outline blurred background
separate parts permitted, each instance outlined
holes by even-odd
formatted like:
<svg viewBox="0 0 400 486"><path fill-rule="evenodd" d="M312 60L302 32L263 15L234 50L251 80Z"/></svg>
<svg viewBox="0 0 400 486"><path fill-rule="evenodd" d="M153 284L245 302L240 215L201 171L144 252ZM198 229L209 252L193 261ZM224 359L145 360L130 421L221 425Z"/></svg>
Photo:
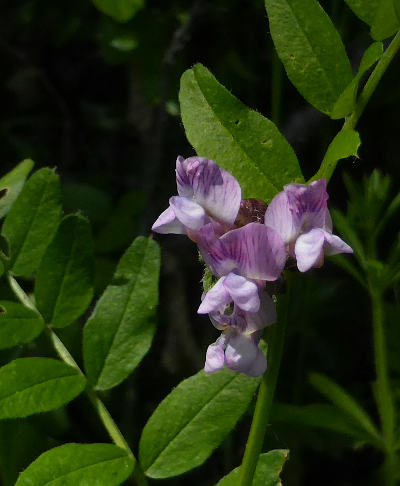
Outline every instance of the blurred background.
<svg viewBox="0 0 400 486"><path fill-rule="evenodd" d="M308 105L289 82L274 53L263 0L135 0L129 9L110 8L111 1L49 0L3 1L0 6L0 55L2 83L0 89L0 155L2 175L24 158L33 158L37 168L44 166L56 167L63 184L64 208L68 211L81 210L92 222L96 248L96 295L100 295L111 276L119 257L137 234L149 235L151 225L176 192L174 168L177 155L190 156L195 153L186 140L179 113L178 95L180 74L200 61L231 91L250 107L275 120L296 151L306 179L315 173L329 143L343 123L331 120ZM295 278L295 295L277 394L279 402L299 406L325 401L308 383L309 372L321 371L353 393L372 415L376 416L370 384L374 379L369 301L365 290L331 259L322 269ZM201 293L202 270L194 245L185 237L154 235L162 247L163 256L158 329L152 349L131 378L103 399L136 452L141 429L156 406L182 379L195 373L203 366L206 347L219 336L206 317L196 315ZM383 460L379 453L325 427L311 426L276 409L276 416L268 430L265 448L290 448L291 454L283 475L285 486L378 485L376 474ZM378 187L375 198L389 200L399 191L399 155L400 63L397 57L382 80L358 125L362 142L358 157L341 162L329 185L330 206L346 212L348 197L342 174L357 183L375 168L393 180L384 197ZM13 486L18 472L43 450L66 441L87 442L108 440L84 398L78 398L65 409L24 420L0 422L0 485ZM164 482L169 485L212 485L241 461L252 413L248 413L218 451L202 467L182 477ZM320 1L339 29L354 69L371 41L367 26L354 16L343 0ZM391 289L387 296L393 348L390 367L398 379L400 367L395 345L398 334L398 289ZM81 322L62 331L63 339L80 361ZM388 223L379 247L384 258L399 229L393 217ZM351 223L364 229L370 207L356 202ZM2 363L19 354L37 354L37 349L32 346L0 353ZM37 345L51 355L44 340Z"/></svg>

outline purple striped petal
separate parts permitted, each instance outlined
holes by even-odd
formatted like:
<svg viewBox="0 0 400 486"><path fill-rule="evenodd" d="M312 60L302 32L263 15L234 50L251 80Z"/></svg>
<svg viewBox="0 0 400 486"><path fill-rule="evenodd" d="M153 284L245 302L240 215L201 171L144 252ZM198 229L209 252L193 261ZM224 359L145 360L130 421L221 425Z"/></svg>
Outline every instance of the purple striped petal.
<svg viewBox="0 0 400 486"><path fill-rule="evenodd" d="M178 156L176 163L176 174L177 188L179 196L191 198L193 197L193 188L188 176L185 166L186 165L185 160L182 156Z"/></svg>
<svg viewBox="0 0 400 486"><path fill-rule="evenodd" d="M200 314L207 314L213 312L219 312L223 313L225 306L231 302L232 300L231 296L229 292L226 288L224 284L226 277L221 277L217 282L205 295L203 300L197 312Z"/></svg>
<svg viewBox="0 0 400 486"><path fill-rule="evenodd" d="M257 285L253 282L244 277L237 275L233 273L229 273L225 278L223 285L229 293L231 298L235 304L245 312L257 312L260 307L260 299L258 293L259 293Z"/></svg>
<svg viewBox="0 0 400 486"><path fill-rule="evenodd" d="M322 228L325 223L327 207L327 201L329 197L326 191L326 179L321 179L311 183L309 186L297 184L289 184L284 187L284 191L288 198L289 205L295 226L302 229L303 231L312 227L317 227Z"/></svg>
<svg viewBox="0 0 400 486"><path fill-rule="evenodd" d="M171 206L161 214L153 225L152 228L153 231L158 233L165 234L171 233L178 234L185 234L185 229L184 225L180 222L176 216L173 208Z"/></svg>
<svg viewBox="0 0 400 486"><path fill-rule="evenodd" d="M236 263L230 259L224 246L220 238L217 238L212 224L207 224L201 228L196 238L197 243L201 254L205 262L214 275L222 276L226 275L236 268Z"/></svg>
<svg viewBox="0 0 400 486"><path fill-rule="evenodd" d="M184 226L194 231L198 231L205 224L206 218L206 214L203 208L198 204L189 198L176 196L170 198L169 202L171 207L172 207L177 218Z"/></svg>
<svg viewBox="0 0 400 486"><path fill-rule="evenodd" d="M206 210L208 214L218 220L233 225L239 210L241 198L241 189L239 184L235 178L229 173L217 165L214 161L200 157L192 157L184 160L178 156L176 169L178 194L181 196L191 197Z"/></svg>
<svg viewBox="0 0 400 486"><path fill-rule="evenodd" d="M298 237L295 246L295 253L298 269L302 272L307 272L311 267L319 266L323 261L323 247L325 239L325 233L323 229L315 228L304 233Z"/></svg>
<svg viewBox="0 0 400 486"><path fill-rule="evenodd" d="M288 197L285 192L281 192L273 198L265 213L265 225L277 231L285 243L289 243L296 238L300 230L300 222L298 218L294 219L290 207Z"/></svg>
<svg viewBox="0 0 400 486"><path fill-rule="evenodd" d="M286 262L286 252L285 245L282 239L276 231L262 224L256 223L250 223L245 226L228 232L220 238L222 244L223 252L228 260L235 262L238 274L253 279L266 280L271 281L276 280L280 275Z"/></svg>

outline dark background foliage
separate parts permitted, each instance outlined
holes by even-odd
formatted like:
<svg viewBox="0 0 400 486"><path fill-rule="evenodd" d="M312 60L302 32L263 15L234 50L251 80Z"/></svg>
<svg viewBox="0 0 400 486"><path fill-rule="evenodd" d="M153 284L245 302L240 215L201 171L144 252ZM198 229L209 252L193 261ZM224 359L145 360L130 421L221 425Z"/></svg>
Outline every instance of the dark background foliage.
<svg viewBox="0 0 400 486"><path fill-rule="evenodd" d="M128 22L122 24L99 12L91 2L29 0L2 3L0 7L0 57L3 82L0 91L0 156L3 174L26 156L35 160L37 166L56 166L63 180L64 205L69 211L80 210L90 218L96 236L97 294L103 289L122 251L137 234L149 234L152 222L167 205L168 198L175 193L175 159L178 154L189 156L194 152L186 141L179 115L178 95L180 74L197 62L203 62L229 90L251 107L269 117L273 108L281 129L296 150L306 178L314 174L329 143L341 125L311 108L289 83L274 54L263 0L170 1L151 0ZM298 405L322 401L306 380L310 371L323 372L352 392L375 415L369 384L374 380L369 303L362 288L330 261L322 269L296 279L296 291L277 396L278 400ZM194 246L184 237L159 237L163 252L159 329L153 347L133 377L104 398L135 451L142 426L161 399L184 378L203 367L205 349L218 335L206 319L195 314L200 296L201 269ZM265 446L292 449L284 476L284 483L289 486L378 484L373 476L381 461L379 454L367 448L355 449L349 440L335 434L283 423L271 424ZM347 195L342 178L344 170L356 181L376 168L392 177L397 191L399 178L398 147L399 80L400 67L397 59L385 75L358 126L362 141L359 157L342 161L330 184L331 205L345 210ZM68 441L79 442L108 440L82 397L65 409L26 420L0 423L0 461L3 486L12 485L17 473L44 449ZM216 454L202 468L167 484L212 484L241 461L251 414L243 419ZM341 32L354 69L370 42L367 27L354 16L343 1L328 0L321 2ZM78 359L80 355L80 324L63 330L63 338ZM2 362L21 355L38 354L34 345L0 354ZM282 96L273 87L273 79L277 80ZM396 302L395 293L389 293L387 301ZM395 232L389 228L386 242Z"/></svg>

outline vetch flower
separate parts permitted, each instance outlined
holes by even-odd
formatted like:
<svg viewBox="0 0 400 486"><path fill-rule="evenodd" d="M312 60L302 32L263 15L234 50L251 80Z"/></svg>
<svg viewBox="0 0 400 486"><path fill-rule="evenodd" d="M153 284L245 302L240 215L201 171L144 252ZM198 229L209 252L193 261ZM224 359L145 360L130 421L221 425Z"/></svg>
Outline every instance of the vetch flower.
<svg viewBox="0 0 400 486"><path fill-rule="evenodd" d="M241 372L254 377L261 376L265 371L267 367L267 362L264 353L259 349L258 344L261 336L260 332L245 334L238 332L233 328L228 328L217 340L217 341L209 346L206 354L205 371L209 373L216 371L226 366L234 371Z"/></svg>
<svg viewBox="0 0 400 486"><path fill-rule="evenodd" d="M275 304L271 297L265 289L261 289L258 296L260 304L258 310L254 312L243 310L237 303L228 304L217 309L209 311L209 316L211 321L216 328L221 331L225 330L229 327L235 328L238 332L245 333L251 333L262 329L276 322L276 317L277 319ZM205 313L201 305L197 313Z"/></svg>
<svg viewBox="0 0 400 486"><path fill-rule="evenodd" d="M280 275L286 262L286 251L284 242L278 233L273 229L258 223L250 223L245 226L230 231L218 238L212 225L208 224L202 227L197 236L197 243L203 259L214 275L221 277L233 272L248 279L270 281L275 281Z"/></svg>
<svg viewBox="0 0 400 486"><path fill-rule="evenodd" d="M240 207L241 195L240 185L232 175L217 165L214 161L200 157L191 157L187 159L179 156L176 162L176 175L178 195L170 198L169 203L169 208L162 213L153 225L152 230L159 233L165 233L188 234L192 239L196 240L196 233L206 224L212 224L218 235L222 234L232 228Z"/></svg>
<svg viewBox="0 0 400 486"><path fill-rule="evenodd" d="M296 259L298 268L302 273L313 267L320 267L323 263L324 255L334 255L340 253L353 253L351 247L338 237L332 234L332 221L327 206L328 195L326 191L326 182L324 178L313 182L309 185L293 184L286 185L283 191L274 197L267 209L265 215L265 225L277 231L287 245L289 255Z"/></svg>

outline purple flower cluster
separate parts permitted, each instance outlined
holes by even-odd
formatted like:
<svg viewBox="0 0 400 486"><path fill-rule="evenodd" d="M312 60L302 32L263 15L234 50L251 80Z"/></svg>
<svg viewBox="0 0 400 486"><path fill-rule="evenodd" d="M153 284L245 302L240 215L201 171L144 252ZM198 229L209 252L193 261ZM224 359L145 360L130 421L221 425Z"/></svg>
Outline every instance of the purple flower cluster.
<svg viewBox="0 0 400 486"><path fill-rule="evenodd" d="M197 244L204 261L216 280L215 284L203 294L198 314L208 314L214 326L222 332L218 340L207 348L205 372L213 372L225 366L233 370L242 372L250 376L260 376L265 372L267 365L265 356L258 346L264 328L276 321L275 303L266 289L266 283L279 280L288 256L296 260L298 269L302 272L323 265L324 254L351 253L352 249L337 236L332 234L332 223L327 206L328 195L324 178L308 185L290 184L285 186L283 191L275 196L268 207L263 202L255 200L241 200L241 187L234 177L211 160L199 157L184 158L179 156L176 163L176 172L178 195L170 198L168 209L161 214L152 227L154 232L185 234Z"/></svg>

